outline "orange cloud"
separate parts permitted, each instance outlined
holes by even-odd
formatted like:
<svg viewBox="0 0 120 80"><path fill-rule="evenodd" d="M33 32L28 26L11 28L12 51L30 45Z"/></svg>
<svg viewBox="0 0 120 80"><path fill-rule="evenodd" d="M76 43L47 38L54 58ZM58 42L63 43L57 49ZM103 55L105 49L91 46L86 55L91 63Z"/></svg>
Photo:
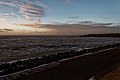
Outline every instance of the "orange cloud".
<svg viewBox="0 0 120 80"><path fill-rule="evenodd" d="M29 27L36 28L40 28L40 24L35 23L33 24L16 24L14 25L20 26Z"/></svg>

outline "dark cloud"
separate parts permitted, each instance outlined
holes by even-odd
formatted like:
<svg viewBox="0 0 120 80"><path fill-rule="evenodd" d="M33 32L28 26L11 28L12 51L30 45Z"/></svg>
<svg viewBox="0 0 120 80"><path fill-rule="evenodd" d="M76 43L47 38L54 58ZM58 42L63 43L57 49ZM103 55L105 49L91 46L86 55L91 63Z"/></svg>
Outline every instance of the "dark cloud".
<svg viewBox="0 0 120 80"><path fill-rule="evenodd" d="M96 25L105 26L113 25L115 23L96 23Z"/></svg>
<svg viewBox="0 0 120 80"><path fill-rule="evenodd" d="M53 21L49 21L51 25L52 24L58 25L62 25L65 24L63 25L68 24L75 24L84 25L94 26L98 27L96 26L107 27L116 27L120 26L120 23L108 23L110 22L101 23L93 21L83 21L73 20L69 20L64 23L57 22Z"/></svg>
<svg viewBox="0 0 120 80"><path fill-rule="evenodd" d="M80 21L82 22L78 22L76 23L83 24L95 24L97 22L91 21Z"/></svg>
<svg viewBox="0 0 120 80"><path fill-rule="evenodd" d="M60 22L54 21L49 21L49 23L54 25L54 24L56 25L61 24L65 24Z"/></svg>
<svg viewBox="0 0 120 80"><path fill-rule="evenodd" d="M13 32L15 30L11 29L0 29L0 32Z"/></svg>
<svg viewBox="0 0 120 80"><path fill-rule="evenodd" d="M86 25L97 26L101 26L108 27L114 25L116 23L100 23L93 21L82 21L80 22L75 22L78 24Z"/></svg>

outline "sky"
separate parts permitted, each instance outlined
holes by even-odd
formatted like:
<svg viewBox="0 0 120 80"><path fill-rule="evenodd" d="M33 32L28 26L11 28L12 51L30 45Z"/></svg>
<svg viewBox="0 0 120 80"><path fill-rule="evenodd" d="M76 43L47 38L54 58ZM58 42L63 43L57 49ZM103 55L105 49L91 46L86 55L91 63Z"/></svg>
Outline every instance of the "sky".
<svg viewBox="0 0 120 80"><path fill-rule="evenodd" d="M75 0L0 0L0 35L77 35L103 33L116 33L120 32L120 0Z"/></svg>

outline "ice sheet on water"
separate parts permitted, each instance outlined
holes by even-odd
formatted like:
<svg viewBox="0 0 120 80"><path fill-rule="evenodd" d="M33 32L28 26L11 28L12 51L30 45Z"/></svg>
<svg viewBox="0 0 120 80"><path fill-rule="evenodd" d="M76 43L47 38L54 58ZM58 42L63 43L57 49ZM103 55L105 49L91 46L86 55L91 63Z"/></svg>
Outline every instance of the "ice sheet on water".
<svg viewBox="0 0 120 80"><path fill-rule="evenodd" d="M88 48L104 45L118 43L120 43L120 38L104 37L86 37L70 36L23 36L15 37L17 36L13 37L15 36L11 37L0 38L0 56L8 56L16 54L21 55L26 54L39 53L45 51L49 51L66 50L76 49L79 50L84 48Z"/></svg>

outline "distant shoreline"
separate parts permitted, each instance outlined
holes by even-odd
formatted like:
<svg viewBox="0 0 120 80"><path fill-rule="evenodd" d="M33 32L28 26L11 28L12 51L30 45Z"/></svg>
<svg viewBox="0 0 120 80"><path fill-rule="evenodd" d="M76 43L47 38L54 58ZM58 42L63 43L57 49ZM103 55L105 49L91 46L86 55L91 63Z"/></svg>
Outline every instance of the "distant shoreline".
<svg viewBox="0 0 120 80"><path fill-rule="evenodd" d="M84 35L81 37L120 37L120 33L117 33L113 34L92 34Z"/></svg>
<svg viewBox="0 0 120 80"><path fill-rule="evenodd" d="M58 37L62 36L73 37L120 37L120 33L107 33L103 34L91 34L77 35L0 35L0 39L2 37L46 37L44 36L49 37L54 37L58 36Z"/></svg>
<svg viewBox="0 0 120 80"><path fill-rule="evenodd" d="M0 40L1 38L5 38L18 37L64 37L62 36L67 37L80 37L84 35L0 35Z"/></svg>

